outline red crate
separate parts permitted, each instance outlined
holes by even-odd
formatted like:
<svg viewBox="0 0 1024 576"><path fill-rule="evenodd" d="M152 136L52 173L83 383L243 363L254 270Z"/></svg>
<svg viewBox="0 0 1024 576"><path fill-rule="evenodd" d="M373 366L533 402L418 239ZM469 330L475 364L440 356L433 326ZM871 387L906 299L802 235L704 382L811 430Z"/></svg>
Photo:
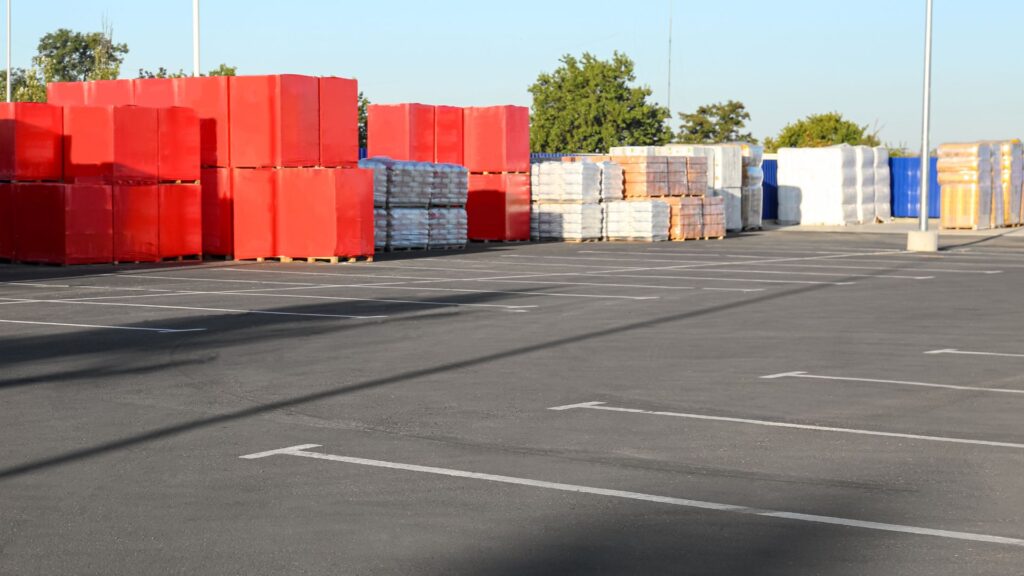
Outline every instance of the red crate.
<svg viewBox="0 0 1024 576"><path fill-rule="evenodd" d="M319 169L298 168L276 170L276 247L279 255L293 258L304 257L315 257L320 258L334 256L336 241L335 201L331 170Z"/></svg>
<svg viewBox="0 0 1024 576"><path fill-rule="evenodd" d="M190 77L173 79L176 98L175 105L195 110L200 120L201 142L201 166L206 167L230 167L230 118L229 89L230 83L228 77Z"/></svg>
<svg viewBox="0 0 1024 576"><path fill-rule="evenodd" d="M469 196L467 204L469 238L473 240L510 241L528 240L530 236L530 174L492 174L484 175L474 174L469 176Z"/></svg>
<svg viewBox="0 0 1024 576"><path fill-rule="evenodd" d="M401 161L434 162L434 150L435 107L421 104L400 104L396 105L369 105L368 110L368 157L386 157Z"/></svg>
<svg viewBox="0 0 1024 576"><path fill-rule="evenodd" d="M463 109L459 107L437 106L435 110L435 150L434 163L464 165L464 116Z"/></svg>
<svg viewBox="0 0 1024 576"><path fill-rule="evenodd" d="M148 184L157 182L159 158L157 109L131 106L117 107L65 107L64 112L64 176L67 181L78 183L128 184Z"/></svg>
<svg viewBox="0 0 1024 576"><path fill-rule="evenodd" d="M113 257L114 262L154 262L160 260L159 241L160 209L159 187L155 185L115 185L113 189L114 252Z"/></svg>
<svg viewBox="0 0 1024 576"><path fill-rule="evenodd" d="M85 83L85 105L90 106L129 106L136 105L132 80L110 80L90 81Z"/></svg>
<svg viewBox="0 0 1024 576"><path fill-rule="evenodd" d="M86 103L85 86L86 82L52 82L47 84L47 103L56 106L84 106Z"/></svg>
<svg viewBox="0 0 1024 576"><path fill-rule="evenodd" d="M14 185L9 183L0 183L0 259L9 260L15 260L15 226L16 222L14 212Z"/></svg>
<svg viewBox="0 0 1024 576"><path fill-rule="evenodd" d="M358 95L358 84L356 80L333 77L319 78L320 166L329 167L351 167L357 165L359 158Z"/></svg>
<svg viewBox="0 0 1024 576"><path fill-rule="evenodd" d="M319 85L316 78L296 75L244 76L231 78L230 100L232 120L230 124L231 158L233 167L291 167L314 166L319 163Z"/></svg>
<svg viewBox="0 0 1024 576"><path fill-rule="evenodd" d="M198 184L160 184L159 189L159 254L162 259L202 255L203 249L202 189Z"/></svg>
<svg viewBox="0 0 1024 576"><path fill-rule="evenodd" d="M275 171L271 169L233 169L232 174L233 216L233 239L234 257L241 260L274 257L279 255L276 249L275 232Z"/></svg>
<svg viewBox="0 0 1024 576"><path fill-rule="evenodd" d="M169 78L153 78L151 79L138 79L132 80L134 97L134 104L140 106L159 108L166 108L174 106L177 104L175 88L175 79Z"/></svg>
<svg viewBox="0 0 1024 576"><path fill-rule="evenodd" d="M509 106L497 106L482 108L465 108L464 113L464 130L465 138L464 159L466 168L471 172L530 172L529 110L525 107Z"/></svg>
<svg viewBox="0 0 1024 576"><path fill-rule="evenodd" d="M232 177L231 170L224 168L203 168L201 174L202 200L202 253L226 257L234 255Z"/></svg>
<svg viewBox="0 0 1024 576"><path fill-rule="evenodd" d="M368 257L374 256L375 240L373 184L373 171L364 169L342 169L331 171L334 179L334 190L337 221L336 226L337 243L334 255L347 258Z"/></svg>
<svg viewBox="0 0 1024 576"><path fill-rule="evenodd" d="M193 182L200 180L200 127L199 120L194 110L182 107L172 107L158 109L159 143L158 179L162 182L188 181Z"/></svg>
<svg viewBox="0 0 1024 576"><path fill-rule="evenodd" d="M96 185L28 184L13 184L13 210L20 215L14 226L15 258L20 261L63 265L109 263L113 257L113 237L112 192L110 186Z"/></svg>
<svg viewBox="0 0 1024 576"><path fill-rule="evenodd" d="M27 103L0 104L0 180L45 181L61 181L63 173L62 156L63 112L60 107L47 104Z"/></svg>

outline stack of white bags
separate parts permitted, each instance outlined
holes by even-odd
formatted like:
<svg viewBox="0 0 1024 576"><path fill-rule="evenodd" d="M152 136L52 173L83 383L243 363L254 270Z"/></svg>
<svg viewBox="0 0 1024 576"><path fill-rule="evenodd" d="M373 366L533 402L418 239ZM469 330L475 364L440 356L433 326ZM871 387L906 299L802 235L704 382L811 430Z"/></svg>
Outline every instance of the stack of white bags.
<svg viewBox="0 0 1024 576"><path fill-rule="evenodd" d="M463 247L468 243L468 216L465 208L429 208L428 213L429 224L428 237L428 247L431 249Z"/></svg>
<svg viewBox="0 0 1024 576"><path fill-rule="evenodd" d="M427 209L413 208L394 208L389 211L389 239L388 244L390 249L409 249L426 248L429 243L429 218Z"/></svg>
<svg viewBox="0 0 1024 576"><path fill-rule="evenodd" d="M605 205L605 221L606 235L609 240L621 240L655 242L667 241L669 232L671 215L669 206L666 202L658 200L644 200L642 201L630 201L612 202Z"/></svg>
<svg viewBox="0 0 1024 576"><path fill-rule="evenodd" d="M603 185L605 174L609 175L609 184L613 186L615 167L619 174L618 191L621 199L621 168L587 162L572 163L546 162L533 165L531 169L532 200L531 221L531 237L536 240L553 240L584 241L601 239L603 226L601 202L604 196Z"/></svg>
<svg viewBox="0 0 1024 576"><path fill-rule="evenodd" d="M889 220L891 215L888 155L884 148L854 147L843 145L826 148L783 148L778 153L779 221L786 224L814 225L845 225Z"/></svg>

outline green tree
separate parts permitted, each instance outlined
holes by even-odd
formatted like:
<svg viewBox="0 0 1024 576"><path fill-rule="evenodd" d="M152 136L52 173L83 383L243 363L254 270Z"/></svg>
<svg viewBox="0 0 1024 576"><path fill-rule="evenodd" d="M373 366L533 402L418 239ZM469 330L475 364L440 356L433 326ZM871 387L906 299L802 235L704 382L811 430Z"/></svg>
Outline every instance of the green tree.
<svg viewBox="0 0 1024 576"><path fill-rule="evenodd" d="M666 123L670 116L669 110L647 100L653 93L648 86L636 86L635 65L627 55L616 52L610 60L601 60L589 53L584 53L580 59L568 54L560 60L561 66L551 73L542 73L529 89L533 97L531 124L531 149L536 152L603 152L614 146L643 145L661 145L670 141L672 134Z"/></svg>
<svg viewBox="0 0 1024 576"><path fill-rule="evenodd" d="M45 84L36 69L28 69L16 68L12 70L13 85L12 86L12 100L18 102L46 102L46 93ZM0 97L6 93L7 83L7 75L6 71L0 71Z"/></svg>
<svg viewBox="0 0 1024 576"><path fill-rule="evenodd" d="M367 148L368 136L368 132L367 128L368 122L368 107L370 103L361 90L358 95L358 117L359 139L359 148Z"/></svg>
<svg viewBox="0 0 1024 576"><path fill-rule="evenodd" d="M216 68L212 70L208 73L208 76L237 76L237 67L233 66L229 66L223 63Z"/></svg>
<svg viewBox="0 0 1024 576"><path fill-rule="evenodd" d="M876 133L870 133L867 125L862 126L846 119L838 112L812 115L786 126L776 138L766 138L765 143L766 152L776 152L779 148L796 147L825 147L843 144L856 145L879 146L881 143Z"/></svg>
<svg viewBox="0 0 1024 576"><path fill-rule="evenodd" d="M45 35L39 41L37 53L32 62L40 71L44 82L101 80L116 79L120 73L120 67L129 50L127 44L114 44L112 30L107 24L103 32L84 33L76 32L63 28Z"/></svg>
<svg viewBox="0 0 1024 576"><path fill-rule="evenodd" d="M138 78L143 79L149 79L182 78L192 76L181 69L176 72L171 73L164 67L159 67L156 72L144 69L139 69ZM200 76L235 76L238 68L222 64L206 74Z"/></svg>
<svg viewBox="0 0 1024 576"><path fill-rule="evenodd" d="M680 113L681 126L676 138L677 142L685 144L713 144L733 142L757 142L750 133L742 132L751 117L745 106L742 102L730 100L730 101L701 106L694 113Z"/></svg>

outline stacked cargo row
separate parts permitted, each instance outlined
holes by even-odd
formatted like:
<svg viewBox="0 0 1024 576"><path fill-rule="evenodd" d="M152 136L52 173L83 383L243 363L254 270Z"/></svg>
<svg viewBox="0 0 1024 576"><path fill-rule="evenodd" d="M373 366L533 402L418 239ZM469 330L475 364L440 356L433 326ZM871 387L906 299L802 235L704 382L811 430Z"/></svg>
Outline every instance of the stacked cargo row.
<svg viewBox="0 0 1024 576"><path fill-rule="evenodd" d="M372 174L358 172L358 89L355 80L288 75L126 80L78 83L57 83L47 86L50 102L66 105L117 104L162 107L177 106L193 110L199 120L198 140L201 166L202 242L201 253L237 259L282 258L325 259L371 257L373 252Z"/></svg>
<svg viewBox="0 0 1024 576"><path fill-rule="evenodd" d="M201 256L201 204L199 182L199 123L194 111L182 108L153 108L130 106L57 106L49 104L3 104L0 114L0 181L0 258L16 261L64 265L121 262L146 262Z"/></svg>
<svg viewBox="0 0 1024 576"><path fill-rule="evenodd" d="M946 144L939 147L938 180L942 188L941 226L946 229L965 229L978 230L1018 226L1024 221L1024 207L1021 199L1024 194L1024 149L1019 141L958 144Z"/></svg>
<svg viewBox="0 0 1024 576"><path fill-rule="evenodd" d="M462 108L416 104L371 105L368 110L368 155L371 160L376 159L461 165L468 170L468 198L466 203L469 239L487 241L513 241L528 240L530 235L530 179L529 110L523 107L505 106L474 108Z"/></svg>
<svg viewBox="0 0 1024 576"><path fill-rule="evenodd" d="M782 148L778 154L778 216L780 223L807 225L837 225L866 224L889 221L892 217L888 149L881 147L852 146L842 145L824 148Z"/></svg>

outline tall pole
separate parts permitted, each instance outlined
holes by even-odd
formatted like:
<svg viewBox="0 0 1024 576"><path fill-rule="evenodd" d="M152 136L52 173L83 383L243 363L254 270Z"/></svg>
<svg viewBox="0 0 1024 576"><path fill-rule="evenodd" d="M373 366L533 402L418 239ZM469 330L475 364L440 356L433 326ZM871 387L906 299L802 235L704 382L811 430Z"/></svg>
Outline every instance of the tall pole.
<svg viewBox="0 0 1024 576"><path fill-rule="evenodd" d="M924 98L923 113L923 129L921 159L922 164L921 171L922 179L920 201L920 231L927 232L929 228L929 199L931 178L930 137L931 102L932 43L933 0L926 0L926 37L925 60Z"/></svg>
<svg viewBox="0 0 1024 576"><path fill-rule="evenodd" d="M12 12L11 8L12 0L7 0L6 21L6 67L7 73L6 80L6 102L12 102L12 40L11 36L12 28L11 18Z"/></svg>
<svg viewBox="0 0 1024 576"><path fill-rule="evenodd" d="M668 53L668 92L667 96L668 104L668 108L670 115L670 121L671 123L672 101L672 81L673 31L673 1L669 0L669 30Z"/></svg>
<svg viewBox="0 0 1024 576"><path fill-rule="evenodd" d="M199 0L193 0L193 76L197 77L201 75L200 68L200 23Z"/></svg>

